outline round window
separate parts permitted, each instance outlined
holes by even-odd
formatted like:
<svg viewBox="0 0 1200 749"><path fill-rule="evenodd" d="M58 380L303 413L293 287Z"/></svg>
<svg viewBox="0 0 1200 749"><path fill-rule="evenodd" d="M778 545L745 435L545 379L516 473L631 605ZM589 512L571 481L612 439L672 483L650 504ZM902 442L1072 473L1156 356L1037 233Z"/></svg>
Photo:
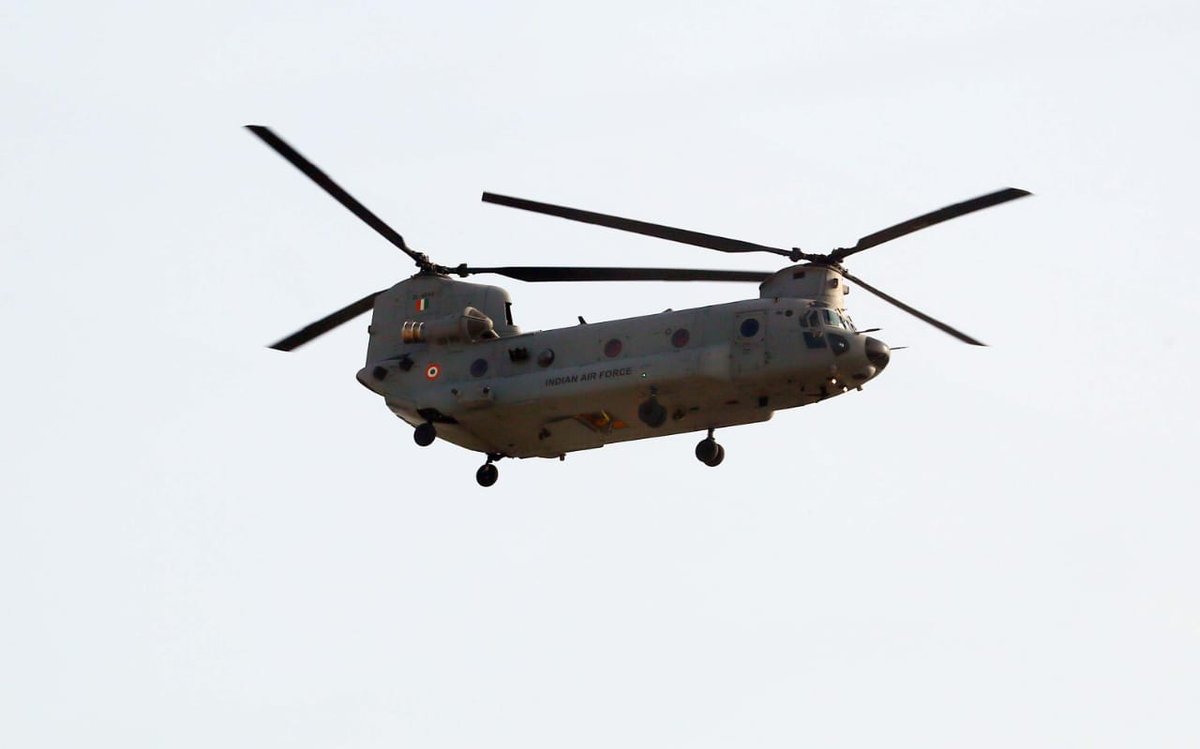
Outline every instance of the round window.
<svg viewBox="0 0 1200 749"><path fill-rule="evenodd" d="M484 359L475 359L470 368L471 375L475 377L480 377L487 373L488 367L488 362Z"/></svg>
<svg viewBox="0 0 1200 749"><path fill-rule="evenodd" d="M690 335L689 330L682 328L676 330L672 336L671 341L674 347L681 348L687 345L690 339Z"/></svg>
<svg viewBox="0 0 1200 749"><path fill-rule="evenodd" d="M609 340L605 345L604 350L605 355L610 358L618 356L622 350L622 342L618 339L614 338Z"/></svg>
<svg viewBox="0 0 1200 749"><path fill-rule="evenodd" d="M538 365L543 368L551 365L555 358L555 352L551 349L545 349L539 353L537 360Z"/></svg>
<svg viewBox="0 0 1200 749"><path fill-rule="evenodd" d="M760 328L760 324L757 318L747 318L740 324L740 333L742 337L749 338L756 336Z"/></svg>

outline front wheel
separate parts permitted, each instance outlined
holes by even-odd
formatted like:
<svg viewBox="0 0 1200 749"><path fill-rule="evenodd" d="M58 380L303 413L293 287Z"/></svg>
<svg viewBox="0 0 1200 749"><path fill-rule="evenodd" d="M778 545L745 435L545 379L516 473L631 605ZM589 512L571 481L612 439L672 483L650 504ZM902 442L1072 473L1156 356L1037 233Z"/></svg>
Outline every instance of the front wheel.
<svg viewBox="0 0 1200 749"><path fill-rule="evenodd" d="M717 451L714 457L710 460L704 462L710 467L716 467L723 462L725 455L725 451L723 446L718 444L717 447Z"/></svg>
<svg viewBox="0 0 1200 749"><path fill-rule="evenodd" d="M417 426L414 431L413 437L417 445L424 447L430 445L437 437L436 427L428 421Z"/></svg>
<svg viewBox="0 0 1200 749"><path fill-rule="evenodd" d="M717 459L718 454L722 454L722 448L711 436L697 443L695 450L695 455L698 460L706 464L711 465L713 460Z"/></svg>

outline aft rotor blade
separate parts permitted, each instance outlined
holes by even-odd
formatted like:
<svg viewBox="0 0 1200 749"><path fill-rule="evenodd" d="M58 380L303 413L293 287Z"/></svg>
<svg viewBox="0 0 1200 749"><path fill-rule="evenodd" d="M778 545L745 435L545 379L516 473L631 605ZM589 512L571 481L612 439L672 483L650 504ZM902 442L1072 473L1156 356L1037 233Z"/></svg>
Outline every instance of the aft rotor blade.
<svg viewBox="0 0 1200 749"><path fill-rule="evenodd" d="M370 294L335 312L307 326L293 334L273 344L269 348L282 351L291 351L313 339L354 318L373 308L375 299L383 290Z"/></svg>
<svg viewBox="0 0 1200 749"><path fill-rule="evenodd" d="M761 283L774 274L770 272L690 269L602 267L515 267L465 268L451 269L463 275L483 273L492 273L530 282L628 281L724 281Z"/></svg>
<svg viewBox="0 0 1200 749"><path fill-rule="evenodd" d="M793 254L786 250L728 238L630 219L599 213L484 192L481 199L486 202L559 217L572 220L602 226L730 253L757 252L767 252L789 257Z"/></svg>
<svg viewBox="0 0 1200 749"><path fill-rule="evenodd" d="M312 180L336 200L362 220L391 243L414 259L420 267L425 268L429 261L422 255L408 248L402 236L384 222L330 178L329 176L266 127L257 125L247 125L246 128Z"/></svg>
<svg viewBox="0 0 1200 749"><path fill-rule="evenodd" d="M830 257L836 262L850 255L945 221L986 208L1030 195L1026 190L1010 187L959 203L954 204L908 220L861 238L853 248L838 248L831 252Z"/></svg>
<svg viewBox="0 0 1200 749"><path fill-rule="evenodd" d="M897 307L966 343L979 346L987 346L984 343L904 303L845 271L841 271L841 275L860 286L869 292Z"/></svg>

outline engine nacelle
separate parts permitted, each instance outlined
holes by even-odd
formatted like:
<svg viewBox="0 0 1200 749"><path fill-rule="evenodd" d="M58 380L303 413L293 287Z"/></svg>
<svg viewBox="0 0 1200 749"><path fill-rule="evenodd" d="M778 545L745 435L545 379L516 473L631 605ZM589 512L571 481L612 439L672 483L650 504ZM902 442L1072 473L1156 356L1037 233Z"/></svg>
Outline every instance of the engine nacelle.
<svg viewBox="0 0 1200 749"><path fill-rule="evenodd" d="M492 319L474 307L467 306L460 315L450 315L425 321L404 321L402 328L402 339L404 343L423 343L442 344L453 341L473 341L498 338Z"/></svg>

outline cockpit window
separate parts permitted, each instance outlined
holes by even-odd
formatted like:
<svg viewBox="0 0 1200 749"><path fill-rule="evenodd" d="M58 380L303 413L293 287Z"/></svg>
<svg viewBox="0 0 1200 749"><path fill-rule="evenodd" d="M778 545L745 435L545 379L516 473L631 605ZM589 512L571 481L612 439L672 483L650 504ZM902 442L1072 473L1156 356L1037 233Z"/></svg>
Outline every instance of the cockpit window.
<svg viewBox="0 0 1200 749"><path fill-rule="evenodd" d="M835 310L827 308L809 310L801 319L801 327L810 328L833 327L856 331L854 325L848 315L840 314Z"/></svg>

